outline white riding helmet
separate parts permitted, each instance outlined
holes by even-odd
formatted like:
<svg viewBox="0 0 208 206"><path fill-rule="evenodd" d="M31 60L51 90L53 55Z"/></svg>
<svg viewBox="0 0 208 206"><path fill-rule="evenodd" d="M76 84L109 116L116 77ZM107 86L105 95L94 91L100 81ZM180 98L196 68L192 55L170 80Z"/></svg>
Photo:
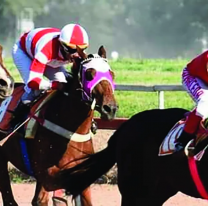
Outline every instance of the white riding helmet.
<svg viewBox="0 0 208 206"><path fill-rule="evenodd" d="M82 49L86 49L89 45L89 38L87 33L85 29L79 25L77 24L66 24L61 30L59 40L62 44L71 48L72 49L76 49L76 45L80 47Z"/></svg>

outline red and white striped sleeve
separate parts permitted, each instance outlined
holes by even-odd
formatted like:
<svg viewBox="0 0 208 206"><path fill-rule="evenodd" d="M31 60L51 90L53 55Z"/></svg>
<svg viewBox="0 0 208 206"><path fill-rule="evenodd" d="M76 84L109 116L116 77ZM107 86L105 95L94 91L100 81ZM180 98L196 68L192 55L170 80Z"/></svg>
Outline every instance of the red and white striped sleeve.
<svg viewBox="0 0 208 206"><path fill-rule="evenodd" d="M43 63L38 60L39 59L34 58L32 62L30 70L29 77L27 84L29 88L36 90L46 90L51 88L51 85L49 81L43 79L43 74L45 70L46 66L47 65Z"/></svg>
<svg viewBox="0 0 208 206"><path fill-rule="evenodd" d="M46 52L44 49L36 54L34 59L33 60L30 68L30 72L27 84L29 88L36 90L40 90L55 89L57 88L57 83L55 82L50 82L49 80L45 79L43 79L43 75L46 68L46 65L51 57L50 52Z"/></svg>

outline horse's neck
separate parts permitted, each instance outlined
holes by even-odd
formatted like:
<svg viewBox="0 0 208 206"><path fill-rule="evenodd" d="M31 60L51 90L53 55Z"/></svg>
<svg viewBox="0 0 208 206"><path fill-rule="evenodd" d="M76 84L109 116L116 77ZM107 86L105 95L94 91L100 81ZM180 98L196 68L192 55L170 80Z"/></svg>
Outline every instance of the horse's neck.
<svg viewBox="0 0 208 206"><path fill-rule="evenodd" d="M47 109L46 110L45 118L50 121L60 126L73 132L77 132L81 134L84 134L89 132L91 126L91 122L93 117L93 112L89 106L80 99L82 98L77 97L76 94L69 94L69 96L64 95L62 94L58 94L50 103Z"/></svg>

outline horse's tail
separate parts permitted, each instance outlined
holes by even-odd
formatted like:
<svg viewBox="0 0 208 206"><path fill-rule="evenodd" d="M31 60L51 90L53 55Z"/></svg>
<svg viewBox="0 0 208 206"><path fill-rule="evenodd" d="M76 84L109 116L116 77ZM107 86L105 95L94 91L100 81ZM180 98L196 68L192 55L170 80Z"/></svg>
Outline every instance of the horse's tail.
<svg viewBox="0 0 208 206"><path fill-rule="evenodd" d="M117 138L116 131L111 137L108 142L108 146L104 149L96 153L92 154L85 158L83 162L72 168L63 170L57 174L58 176L59 181L62 181L63 188L65 188L69 193L75 197L79 194L85 189L93 183L100 177L111 169L116 162L116 144Z"/></svg>

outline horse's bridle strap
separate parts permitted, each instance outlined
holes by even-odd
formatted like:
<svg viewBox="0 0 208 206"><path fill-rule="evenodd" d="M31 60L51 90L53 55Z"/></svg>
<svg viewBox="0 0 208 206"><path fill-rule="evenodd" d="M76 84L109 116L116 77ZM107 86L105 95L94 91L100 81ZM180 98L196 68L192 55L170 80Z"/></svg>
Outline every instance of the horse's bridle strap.
<svg viewBox="0 0 208 206"><path fill-rule="evenodd" d="M85 142L91 139L91 133L85 134L84 135L72 132L60 126L55 124L50 121L45 119L43 123L42 122L42 126L55 133L63 137L76 142Z"/></svg>

